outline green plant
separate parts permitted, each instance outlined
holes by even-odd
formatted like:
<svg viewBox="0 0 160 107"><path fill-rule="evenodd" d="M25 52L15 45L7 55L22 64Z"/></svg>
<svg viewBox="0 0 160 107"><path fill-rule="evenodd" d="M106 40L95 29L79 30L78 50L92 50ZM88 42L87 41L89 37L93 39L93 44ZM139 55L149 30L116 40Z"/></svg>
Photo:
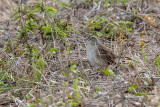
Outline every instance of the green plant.
<svg viewBox="0 0 160 107"><path fill-rule="evenodd" d="M70 71L74 71L72 72L77 73L76 66L77 65L71 65L70 69L72 70Z"/></svg>
<svg viewBox="0 0 160 107"><path fill-rule="evenodd" d="M7 74L9 73L5 73L5 75L3 74L2 69L1 67L0 70L0 85L4 85L8 77L9 78L11 77Z"/></svg>
<svg viewBox="0 0 160 107"><path fill-rule="evenodd" d="M32 35L33 36L37 31L42 35L40 35L44 44L44 42L47 39L55 39L58 37L61 39L63 39L63 37L69 36L70 32L72 31L72 27L71 24L68 24L66 19L63 19L59 18L59 14L58 10L52 7L48 7L44 2L39 2L37 3L29 4L28 6L26 5L21 5L21 6L15 14L14 17L15 17L14 21L19 21L19 25L20 29L19 28L19 33L17 36L21 38L22 42L27 42L28 38ZM44 18L41 16L45 16Z"/></svg>
<svg viewBox="0 0 160 107"><path fill-rule="evenodd" d="M157 64L159 71L158 72L160 75L160 54L157 59L156 57L155 65L156 64Z"/></svg>
<svg viewBox="0 0 160 107"><path fill-rule="evenodd" d="M107 70L105 69L103 70L104 74L105 74L109 76L109 75L114 76L116 74L111 70Z"/></svg>
<svg viewBox="0 0 160 107"><path fill-rule="evenodd" d="M125 4L127 3L127 0L105 0L105 3L110 3L108 2L120 4L121 2ZM133 1L135 0L131 0Z"/></svg>
<svg viewBox="0 0 160 107"><path fill-rule="evenodd" d="M131 30L130 24L133 22L123 21L112 21L108 19L104 16L100 16L102 17L96 17L95 19L91 19L88 23L87 22L89 30L94 34L95 34L100 37L110 36L114 36L121 35L125 36L129 35L129 34Z"/></svg>
<svg viewBox="0 0 160 107"><path fill-rule="evenodd" d="M44 70L46 63L41 55L40 57L39 55L39 51L33 48L32 50L33 56L33 67L34 73L35 81L40 81L41 79L42 74L46 72Z"/></svg>
<svg viewBox="0 0 160 107"><path fill-rule="evenodd" d="M15 21L19 22L18 27L19 25L19 32L17 36L19 37L15 43L13 44L18 44L14 47L20 47L24 48L26 52L25 55L29 61L29 65L32 65L28 67L27 70L28 77L26 76L24 77L26 81L30 80L32 84L33 81L31 80L37 81L41 81L41 76L42 78L43 73L45 73L45 65L47 64L46 60L45 62L46 56L43 55L35 45L29 43L28 40L30 40L30 38L39 36L39 37L44 45L45 43L46 40L62 39L65 43L64 37L69 36L72 31L72 25L68 23L66 19L63 19L59 17L60 12L56 9L47 5L46 3L42 2L36 2L38 3L34 3L26 5L20 5L17 9L17 11L14 16L14 21ZM49 51L47 55L48 55L48 59L49 59L51 55L58 51L58 49L56 48L51 48L51 47L48 49L49 48L45 49ZM9 41L6 50L11 50L10 43ZM22 45L18 43L19 41L25 45L21 46L19 45ZM22 52L24 53L24 49Z"/></svg>
<svg viewBox="0 0 160 107"><path fill-rule="evenodd" d="M75 102L79 104L81 99L81 97L79 91L78 85L78 81L77 77L74 81L73 86L74 84L75 93L74 91L75 97Z"/></svg>
<svg viewBox="0 0 160 107"><path fill-rule="evenodd" d="M132 84L134 85L131 85L128 89L129 92L133 92L135 96L143 96L147 94L147 91L139 92L136 91L137 88L138 90L138 85L136 84Z"/></svg>
<svg viewBox="0 0 160 107"><path fill-rule="evenodd" d="M1 67L0 69L0 91L4 91L12 89L12 88L8 83L8 81L12 80L11 79L11 75L9 74L9 70L3 70ZM3 71L4 71L4 72L3 73Z"/></svg>
<svg viewBox="0 0 160 107"><path fill-rule="evenodd" d="M78 70L76 65L71 65L70 67L70 71L72 71L70 75L70 73L68 74L65 72L62 73L67 77L71 79L70 80L74 81L73 82L73 88L74 90L70 93L68 95L68 99L66 103L67 104L69 105L67 106L77 106L81 104L81 95L79 91L79 84L80 86L79 81L83 81L84 80L80 77L77 77L78 73ZM70 85L67 83L69 82L67 82L62 83L66 86ZM64 106L64 102L59 101L63 104Z"/></svg>

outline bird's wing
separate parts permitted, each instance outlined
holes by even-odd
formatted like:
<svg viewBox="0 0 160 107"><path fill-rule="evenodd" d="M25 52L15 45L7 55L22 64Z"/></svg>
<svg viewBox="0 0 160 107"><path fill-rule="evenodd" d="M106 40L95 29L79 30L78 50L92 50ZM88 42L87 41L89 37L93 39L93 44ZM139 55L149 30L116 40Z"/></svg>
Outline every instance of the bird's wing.
<svg viewBox="0 0 160 107"><path fill-rule="evenodd" d="M97 46L99 53L100 57L105 60L108 64L111 64L115 62L116 55L108 48L101 44L98 44Z"/></svg>

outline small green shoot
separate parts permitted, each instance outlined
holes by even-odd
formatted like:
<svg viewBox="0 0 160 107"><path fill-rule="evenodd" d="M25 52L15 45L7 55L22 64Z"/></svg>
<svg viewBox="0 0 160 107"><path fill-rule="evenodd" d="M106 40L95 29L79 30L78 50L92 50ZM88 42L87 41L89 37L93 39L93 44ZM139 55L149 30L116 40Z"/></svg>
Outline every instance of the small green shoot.
<svg viewBox="0 0 160 107"><path fill-rule="evenodd" d="M123 0L123 3L126 4L127 2L127 0Z"/></svg>
<svg viewBox="0 0 160 107"><path fill-rule="evenodd" d="M159 70L159 71L158 71L160 75L160 56L160 55L159 55L155 62L156 65L157 63Z"/></svg>
<svg viewBox="0 0 160 107"><path fill-rule="evenodd" d="M68 4L67 4L63 2L62 1L61 6L67 7L65 6L68 6Z"/></svg>
<svg viewBox="0 0 160 107"><path fill-rule="evenodd" d="M34 59L33 65L34 71L35 82L36 81L40 81L41 79L42 74L46 72L44 70L46 63L41 55L38 59L35 54ZM35 50L35 52L36 52L36 51Z"/></svg>
<svg viewBox="0 0 160 107"><path fill-rule="evenodd" d="M27 104L27 107L36 107L38 105L34 104Z"/></svg>
<svg viewBox="0 0 160 107"><path fill-rule="evenodd" d="M147 91L144 91L140 93L141 92L136 92L135 91L138 87L138 85L136 84L134 84L128 88L129 92L134 92L136 93L133 95L138 96L143 96L147 94Z"/></svg>
<svg viewBox="0 0 160 107"><path fill-rule="evenodd" d="M39 99L35 102L38 104L43 101L43 99Z"/></svg>
<svg viewBox="0 0 160 107"><path fill-rule="evenodd" d="M116 74L111 70L107 70L105 69L103 70L104 74L105 74L109 76L109 75L114 76Z"/></svg>
<svg viewBox="0 0 160 107"><path fill-rule="evenodd" d="M95 87L96 91L97 92L102 91L102 88L97 86Z"/></svg>
<svg viewBox="0 0 160 107"><path fill-rule="evenodd" d="M130 86L128 90L131 92L134 92L135 89L139 87L138 86L137 84L132 84L134 85Z"/></svg>
<svg viewBox="0 0 160 107"><path fill-rule="evenodd" d="M78 79L76 78L73 82L75 83L73 83L75 91L75 93L74 91L75 95L76 99L75 99L77 103L80 103L81 97L79 92L78 83Z"/></svg>
<svg viewBox="0 0 160 107"><path fill-rule="evenodd" d="M55 53L59 50L56 48L51 48L50 51L53 55Z"/></svg>
<svg viewBox="0 0 160 107"><path fill-rule="evenodd" d="M31 95L29 93L26 97L26 99L32 98L31 97Z"/></svg>
<svg viewBox="0 0 160 107"><path fill-rule="evenodd" d="M70 44L68 44L68 54L70 57Z"/></svg>
<svg viewBox="0 0 160 107"><path fill-rule="evenodd" d="M71 65L70 70L71 68L71 72L72 70L75 74L77 72L76 67L76 65Z"/></svg>
<svg viewBox="0 0 160 107"><path fill-rule="evenodd" d="M142 96L147 95L147 91L143 91L142 93L135 93L135 96Z"/></svg>
<svg viewBox="0 0 160 107"><path fill-rule="evenodd" d="M66 72L62 72L64 76L69 77L69 74L65 73Z"/></svg>

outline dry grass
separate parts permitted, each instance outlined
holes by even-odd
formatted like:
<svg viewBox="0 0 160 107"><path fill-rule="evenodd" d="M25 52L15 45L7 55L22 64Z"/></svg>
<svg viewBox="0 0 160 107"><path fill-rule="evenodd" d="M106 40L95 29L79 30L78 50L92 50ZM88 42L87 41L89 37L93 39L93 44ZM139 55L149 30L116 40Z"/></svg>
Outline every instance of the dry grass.
<svg viewBox="0 0 160 107"><path fill-rule="evenodd" d="M118 107L133 106L159 106L160 91L159 84L159 72L160 68L155 63L156 59L160 56L160 36L159 32L160 26L159 27L160 18L159 13L160 3L154 4L145 4L148 0L144 1L143 5L136 1L133 4L130 2L124 6L122 5L113 4L108 8L102 8L103 2L99 2L94 4L90 3L86 4L84 3L76 3L71 7L63 8L59 6L59 1L56 5L48 2L49 4L58 9L61 13L61 17L68 20L67 17L69 14L70 18L68 23L72 25L73 31L69 37L63 37L67 42L65 43L58 38L53 40L45 40L43 45L42 39L37 32L28 39L28 43L35 46L35 48L39 51L42 58L46 63L44 71L41 81L35 82L33 78L34 71L33 70L34 66L28 57L28 50L22 48L27 44L24 44L20 41L16 42L12 39L18 39L17 35L19 31L17 23L11 20L1 22L0 31L0 63L5 62L7 63L0 65L2 69L3 75L9 75L5 82L6 88L3 84L3 89L0 90L0 106L18 106L22 107L29 106L29 104L34 104L38 107L44 106L48 107L57 106L65 106L67 107L72 105L72 103L76 103L76 92L78 91L81 97L77 106L94 107L110 107L114 106ZM96 16L100 16L102 15L106 16L111 22L115 20L122 20L126 21L131 17L137 17L133 18L132 31L126 38L125 40L118 35L115 37L105 37L100 39L105 45L109 47L117 54L121 54L130 58L131 59L121 58L119 61L120 64L116 70L114 65L109 67L109 69L115 69L115 76L99 75L96 69L90 65L86 58L85 49L85 38L87 37L86 33L91 33L88 29L86 22L90 19L96 19ZM50 54L48 48L49 44L53 48L58 48L58 51L54 54ZM128 88L134 84L138 84L138 88L133 91L135 92L129 92ZM141 93L145 91L149 92L145 95L141 96L135 96L134 93ZM130 14L133 12L131 9L135 10L138 6L139 12L136 14ZM71 65L76 65L76 74L71 69ZM78 90L74 86L76 80L78 80ZM9 47L11 51L6 51L5 47ZM68 50L68 44L70 44L70 53ZM147 19L152 15L153 20ZM9 41L9 45L5 43ZM4 79L0 78L0 82ZM144 57L143 46L145 53Z"/></svg>

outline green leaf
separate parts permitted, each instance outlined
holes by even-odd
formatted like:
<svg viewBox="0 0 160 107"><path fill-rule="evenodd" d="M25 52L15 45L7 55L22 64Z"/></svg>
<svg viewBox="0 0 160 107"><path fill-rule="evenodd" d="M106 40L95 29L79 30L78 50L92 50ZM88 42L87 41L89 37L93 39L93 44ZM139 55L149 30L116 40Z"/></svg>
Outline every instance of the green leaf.
<svg viewBox="0 0 160 107"><path fill-rule="evenodd" d="M109 3L109 0L105 0L106 3Z"/></svg>
<svg viewBox="0 0 160 107"><path fill-rule="evenodd" d="M76 100L77 98L76 102L79 103L81 98L80 93L77 91L79 91L78 86L78 80L77 77L74 81L73 86L74 84L74 89L76 90L75 92Z"/></svg>
<svg viewBox="0 0 160 107"><path fill-rule="evenodd" d="M135 96L143 96L143 94L141 93L135 93Z"/></svg>
<svg viewBox="0 0 160 107"><path fill-rule="evenodd" d="M104 69L103 71L106 75L110 75L114 76L115 74L112 70L108 70Z"/></svg>
<svg viewBox="0 0 160 107"><path fill-rule="evenodd" d="M123 0L123 3L126 4L127 2L127 0Z"/></svg>
<svg viewBox="0 0 160 107"><path fill-rule="evenodd" d="M118 5L121 1L122 0L117 0Z"/></svg>
<svg viewBox="0 0 160 107"><path fill-rule="evenodd" d="M65 103L64 102L60 100L60 101L57 102L57 105L59 105L54 107L59 107L57 106L61 107L65 107Z"/></svg>
<svg viewBox="0 0 160 107"><path fill-rule="evenodd" d="M34 75L35 79L34 77L35 81L39 81L38 82L42 79L41 78L43 71L42 66L44 66L42 63L44 62L38 61L38 64L41 70L40 71L37 67L37 63L33 63L34 71ZM39 59L38 58L38 60L39 60ZM42 64L42 65L41 66L41 64Z"/></svg>
<svg viewBox="0 0 160 107"><path fill-rule="evenodd" d="M77 92L78 90L78 81L77 77L74 81L73 86L75 87L73 87Z"/></svg>
<svg viewBox="0 0 160 107"><path fill-rule="evenodd" d="M66 86L68 86L68 82L64 82L62 83Z"/></svg>
<svg viewBox="0 0 160 107"><path fill-rule="evenodd" d="M159 70L159 75L160 73L160 56L156 59L155 64L159 65L158 66Z"/></svg>
<svg viewBox="0 0 160 107"><path fill-rule="evenodd" d="M6 64L7 62L5 60L4 62L0 62L0 66Z"/></svg>
<svg viewBox="0 0 160 107"><path fill-rule="evenodd" d="M142 96L147 95L147 91L143 91L142 93L135 93L135 96Z"/></svg>
<svg viewBox="0 0 160 107"><path fill-rule="evenodd" d="M0 85L4 85L4 82L2 81L0 81Z"/></svg>
<svg viewBox="0 0 160 107"><path fill-rule="evenodd" d="M79 105L78 104L73 102L70 104L74 107L75 105L75 107Z"/></svg>
<svg viewBox="0 0 160 107"><path fill-rule="evenodd" d="M38 64L41 71L43 71L45 63L44 62L42 56L40 56L40 58L38 60Z"/></svg>
<svg viewBox="0 0 160 107"><path fill-rule="evenodd" d="M102 91L102 88L97 86L96 87L96 92Z"/></svg>
<svg viewBox="0 0 160 107"><path fill-rule="evenodd" d="M147 95L148 92L147 91L143 91L143 95Z"/></svg>
<svg viewBox="0 0 160 107"><path fill-rule="evenodd" d="M65 6L64 7L69 5L67 4L63 2L62 1L61 6Z"/></svg>
<svg viewBox="0 0 160 107"><path fill-rule="evenodd" d="M17 37L18 37L22 38L26 36L28 34L26 32L22 32L18 34Z"/></svg>
<svg viewBox="0 0 160 107"><path fill-rule="evenodd" d="M51 97L50 96L49 101L53 101L53 98Z"/></svg>
<svg viewBox="0 0 160 107"><path fill-rule="evenodd" d="M41 29L42 32L47 35L51 34L52 30L51 31L51 27L47 26L42 26Z"/></svg>
<svg viewBox="0 0 160 107"><path fill-rule="evenodd" d="M68 76L70 75L64 72L63 73L66 77L70 77Z"/></svg>
<svg viewBox="0 0 160 107"><path fill-rule="evenodd" d="M43 101L43 99L39 99L35 102L38 104Z"/></svg>
<svg viewBox="0 0 160 107"><path fill-rule="evenodd" d="M70 57L70 44L68 44L68 54Z"/></svg>
<svg viewBox="0 0 160 107"><path fill-rule="evenodd" d="M29 99L31 96L31 94L28 94L26 97L26 99Z"/></svg>
<svg viewBox="0 0 160 107"><path fill-rule="evenodd" d="M29 81L29 78L24 76L24 79L28 81Z"/></svg>
<svg viewBox="0 0 160 107"><path fill-rule="evenodd" d="M70 68L72 72L73 71L75 74L76 72L76 65L72 65Z"/></svg>
<svg viewBox="0 0 160 107"><path fill-rule="evenodd" d="M134 85L130 86L128 90L131 92L134 92L135 89L139 87L138 86L137 84L132 84Z"/></svg>
<svg viewBox="0 0 160 107"><path fill-rule="evenodd" d="M96 32L96 35L100 37L103 36L103 33L99 32Z"/></svg>
<svg viewBox="0 0 160 107"><path fill-rule="evenodd" d="M27 107L36 107L36 104L28 104Z"/></svg>
<svg viewBox="0 0 160 107"><path fill-rule="evenodd" d="M56 9L52 7L47 7L45 8L46 12L50 14L51 13L57 13L57 9Z"/></svg>
<svg viewBox="0 0 160 107"><path fill-rule="evenodd" d="M22 16L18 16L16 17L15 17L14 21L16 21L20 19L21 17Z"/></svg>
<svg viewBox="0 0 160 107"><path fill-rule="evenodd" d="M37 49L33 48L32 49L32 53L34 54L38 54L39 52Z"/></svg>
<svg viewBox="0 0 160 107"><path fill-rule="evenodd" d="M39 82L41 80L41 76L42 76L40 72L41 71L36 70L36 74L35 81Z"/></svg>
<svg viewBox="0 0 160 107"><path fill-rule="evenodd" d="M51 53L55 53L59 50L56 48L51 48L50 51Z"/></svg>

